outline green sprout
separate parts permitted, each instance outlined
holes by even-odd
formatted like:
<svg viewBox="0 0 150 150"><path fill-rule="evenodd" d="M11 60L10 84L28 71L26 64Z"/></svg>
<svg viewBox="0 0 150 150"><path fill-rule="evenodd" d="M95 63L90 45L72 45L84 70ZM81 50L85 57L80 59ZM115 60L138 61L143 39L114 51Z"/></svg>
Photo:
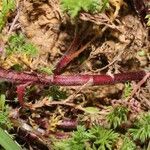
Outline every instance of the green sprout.
<svg viewBox="0 0 150 150"><path fill-rule="evenodd" d="M126 98L127 98L131 95L132 89L132 87L130 83L128 82L129 83L125 83L125 87L123 92L123 96L121 97Z"/></svg>
<svg viewBox="0 0 150 150"><path fill-rule="evenodd" d="M95 137L91 140L93 141L92 147L94 150L98 149L99 150L112 150L113 145L115 145L115 143L119 136L119 134L114 132L112 129L106 129L100 126L96 126L92 128L90 128L92 129L88 131Z"/></svg>
<svg viewBox="0 0 150 150"><path fill-rule="evenodd" d="M112 130L103 128L104 127L99 126L95 126L88 130L84 129L86 128L82 126L78 126L77 129L77 131L73 132L72 137L68 139L57 142L54 143L55 150L90 150L111 150L115 144L116 141L119 135L120 134L116 133Z"/></svg>
<svg viewBox="0 0 150 150"><path fill-rule="evenodd" d="M112 126L114 128L116 128L122 124L123 122L127 121L128 108L127 108L123 106L118 106L114 108L112 108L112 111L107 115L107 119L111 127Z"/></svg>
<svg viewBox="0 0 150 150"><path fill-rule="evenodd" d="M136 145L135 144L129 137L125 136L123 142L122 146L121 146L120 150L136 150Z"/></svg>
<svg viewBox="0 0 150 150"><path fill-rule="evenodd" d="M12 126L11 121L10 123L9 116L8 107L5 103L6 99L5 100L5 96L6 95L2 94L0 96L0 127L5 128L6 128L10 129Z"/></svg>
<svg viewBox="0 0 150 150"><path fill-rule="evenodd" d="M133 138L133 140L139 140L144 143L145 141L150 139L150 113L147 113L143 115L143 117L142 115L140 119L135 122L134 127L134 128L129 129L129 132L130 134Z"/></svg>
<svg viewBox="0 0 150 150"><path fill-rule="evenodd" d="M86 130L84 126L78 126L77 129L77 131L73 132L72 137L68 139L57 142L54 143L55 146L54 147L55 150L84 150L86 146L85 144L88 140L89 142L89 139L92 135L88 132Z"/></svg>

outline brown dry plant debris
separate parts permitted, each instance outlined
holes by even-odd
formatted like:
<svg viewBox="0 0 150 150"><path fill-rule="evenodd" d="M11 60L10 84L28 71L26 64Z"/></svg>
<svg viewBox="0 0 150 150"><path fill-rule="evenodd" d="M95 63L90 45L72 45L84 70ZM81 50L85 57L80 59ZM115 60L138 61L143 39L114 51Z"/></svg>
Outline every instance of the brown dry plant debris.
<svg viewBox="0 0 150 150"><path fill-rule="evenodd" d="M6 82L0 84L0 93L5 93L6 97L6 101L10 108L9 116L13 122L14 131L17 142L28 149L52 149L53 138L64 139L72 136L72 130L76 130L78 125L83 124L89 129L94 125L100 125L109 128L110 124L108 123L107 116L114 108L123 106L128 109L127 118L128 120L116 128L120 135L118 142L123 141L122 136L130 128L134 126L134 121L138 118L140 113L147 113L150 109L150 84L149 73L145 76L138 79L143 79L139 82L129 82L130 87L127 89L124 83L119 83L112 85L92 86L90 82L94 81L90 78L80 86L49 86L46 79L46 84L42 85L31 85L28 81L24 99L27 108L20 108L18 102L13 100L17 97L15 90L15 84ZM110 0L110 8L105 12L93 14L85 12L81 12L79 16L79 23L85 22L93 25L92 28L88 33L86 29L81 36L91 35L80 41L80 45L77 50L81 50L81 54L67 66L62 75L58 76L58 84L61 78L64 85L64 78L59 77L73 76L77 74L90 75L108 75L113 78L113 74L142 70L149 72L150 64L150 51L149 30L141 21L133 10L131 6L128 5L128 1L118 0ZM53 71L57 63L67 50L71 44L75 36L75 25L70 22L68 17L61 9L59 0L23 0L19 2L18 7L13 14L10 14L8 21L1 34L0 39L0 67L7 69L12 69L15 64L21 65L24 72L35 79L38 83L44 81L44 77L55 77L37 73L38 69L42 67L49 67ZM30 57L25 54L20 53L8 55L5 52L9 36L15 33L20 33L24 34L26 38L38 47L39 51L36 57ZM13 80L16 84L18 71L14 73L9 80ZM143 148L141 142L135 141L139 149ZM90 43L93 34L99 35ZM129 90L128 96L124 97L125 90ZM116 150L120 150L120 146L115 145ZM3 75L4 78L8 77L9 73ZM6 85L4 89L2 87Z"/></svg>

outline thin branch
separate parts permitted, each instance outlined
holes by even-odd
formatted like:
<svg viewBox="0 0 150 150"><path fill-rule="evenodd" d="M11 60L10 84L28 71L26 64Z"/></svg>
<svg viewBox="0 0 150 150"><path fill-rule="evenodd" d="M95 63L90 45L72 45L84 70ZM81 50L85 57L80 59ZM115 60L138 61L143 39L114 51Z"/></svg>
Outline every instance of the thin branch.
<svg viewBox="0 0 150 150"><path fill-rule="evenodd" d="M17 3L17 14L14 19L12 23L8 32L8 36L11 34L17 21L18 21L20 13L19 6L19 0Z"/></svg>
<svg viewBox="0 0 150 150"><path fill-rule="evenodd" d="M136 84L132 92L130 97L133 97L134 95L146 81L150 76L150 72L146 73L146 74L143 78L142 80L141 78L141 82L140 80L137 85Z"/></svg>
<svg viewBox="0 0 150 150"><path fill-rule="evenodd" d="M113 65L113 64L116 63L117 61L120 60L120 58L122 55L124 53L125 49L127 49L128 47L130 47L134 40L134 38L128 44L126 44L124 46L122 46L122 49L119 51L118 55L114 57L114 59L112 60L112 62L110 62L109 64L101 68L96 70L96 71L93 72L99 72L102 71ZM134 36L133 36L134 37Z"/></svg>

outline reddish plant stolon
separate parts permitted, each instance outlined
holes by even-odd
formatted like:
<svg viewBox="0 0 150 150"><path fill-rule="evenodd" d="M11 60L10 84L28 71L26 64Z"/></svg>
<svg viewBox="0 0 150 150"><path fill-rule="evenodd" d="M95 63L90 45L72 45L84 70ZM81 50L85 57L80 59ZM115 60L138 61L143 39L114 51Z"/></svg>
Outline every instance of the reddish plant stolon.
<svg viewBox="0 0 150 150"><path fill-rule="evenodd" d="M38 75L33 74L29 74L21 72L21 73L15 71L9 70L0 69L0 79L19 84L19 86L17 86L17 89L18 99L21 105L23 106L24 103L23 102L24 91L25 87L30 84L39 84L53 86L51 85L66 86L76 86L83 85L87 83L94 86L95 85L102 85L113 84L122 82L133 81L131 80L137 81L141 80L147 73L144 71L130 72L126 73L114 74L113 76L105 75L80 75L82 74L74 75L54 75L48 76L41 74L36 74Z"/></svg>

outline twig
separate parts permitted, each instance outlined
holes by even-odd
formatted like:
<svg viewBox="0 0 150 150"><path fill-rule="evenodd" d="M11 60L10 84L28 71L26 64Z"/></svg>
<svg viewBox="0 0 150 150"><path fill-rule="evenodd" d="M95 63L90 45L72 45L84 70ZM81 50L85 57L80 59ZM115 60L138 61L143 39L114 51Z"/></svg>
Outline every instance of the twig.
<svg viewBox="0 0 150 150"><path fill-rule="evenodd" d="M148 109L150 109L150 101L141 94L140 96L143 102L144 101L145 102Z"/></svg>
<svg viewBox="0 0 150 150"><path fill-rule="evenodd" d="M106 69L111 66L120 59L120 58L124 52L125 49L129 47L132 43L134 39L133 38L130 42L129 44L128 42L128 44L123 47L125 48L122 48L122 49L119 53L113 60L112 62L111 62L107 65L99 69L98 69L95 71L93 72L99 72Z"/></svg>
<svg viewBox="0 0 150 150"><path fill-rule="evenodd" d="M99 69L98 69L95 71L93 72L99 72L104 70L111 66L117 61L118 61L120 57L123 53L124 51L123 52L124 48L113 60L112 62L111 62L107 65Z"/></svg>
<svg viewBox="0 0 150 150"><path fill-rule="evenodd" d="M16 128L17 132L18 136L19 134L19 139L20 137L23 141L34 145L35 143L38 146L44 148L42 149L47 148L45 149L50 148L49 144L45 141L47 141L45 137L43 136L47 136L47 133L45 132L46 131L40 128L35 129L26 123L25 121L18 118L19 119L15 119L11 118L11 122L12 122L14 127Z"/></svg>
<svg viewBox="0 0 150 150"><path fill-rule="evenodd" d="M93 83L92 79L90 80L86 83L80 87L79 88L76 92L67 98L64 102L69 102L69 101L74 99L77 95L77 94L87 87L88 87L93 84L90 83Z"/></svg>
<svg viewBox="0 0 150 150"><path fill-rule="evenodd" d="M67 103L63 101L58 102L60 101L52 101L52 102L49 100L45 98L46 99L42 99L44 100L38 102L34 104L29 103L25 105L28 106L30 109L35 110L37 108L43 107L44 106L48 106L59 105L68 106L81 111L85 111L84 110L79 104L79 106L72 103Z"/></svg>
<svg viewBox="0 0 150 150"><path fill-rule="evenodd" d="M130 98L134 96L134 95L146 81L150 76L150 72L146 73L146 74L140 82L138 82L137 86L136 84L131 94Z"/></svg>
<svg viewBox="0 0 150 150"><path fill-rule="evenodd" d="M19 2L18 0L17 6L18 10L17 8L17 14L14 19L8 32L8 36L11 34L17 21L18 21L20 13L20 11L18 7L19 7Z"/></svg>

